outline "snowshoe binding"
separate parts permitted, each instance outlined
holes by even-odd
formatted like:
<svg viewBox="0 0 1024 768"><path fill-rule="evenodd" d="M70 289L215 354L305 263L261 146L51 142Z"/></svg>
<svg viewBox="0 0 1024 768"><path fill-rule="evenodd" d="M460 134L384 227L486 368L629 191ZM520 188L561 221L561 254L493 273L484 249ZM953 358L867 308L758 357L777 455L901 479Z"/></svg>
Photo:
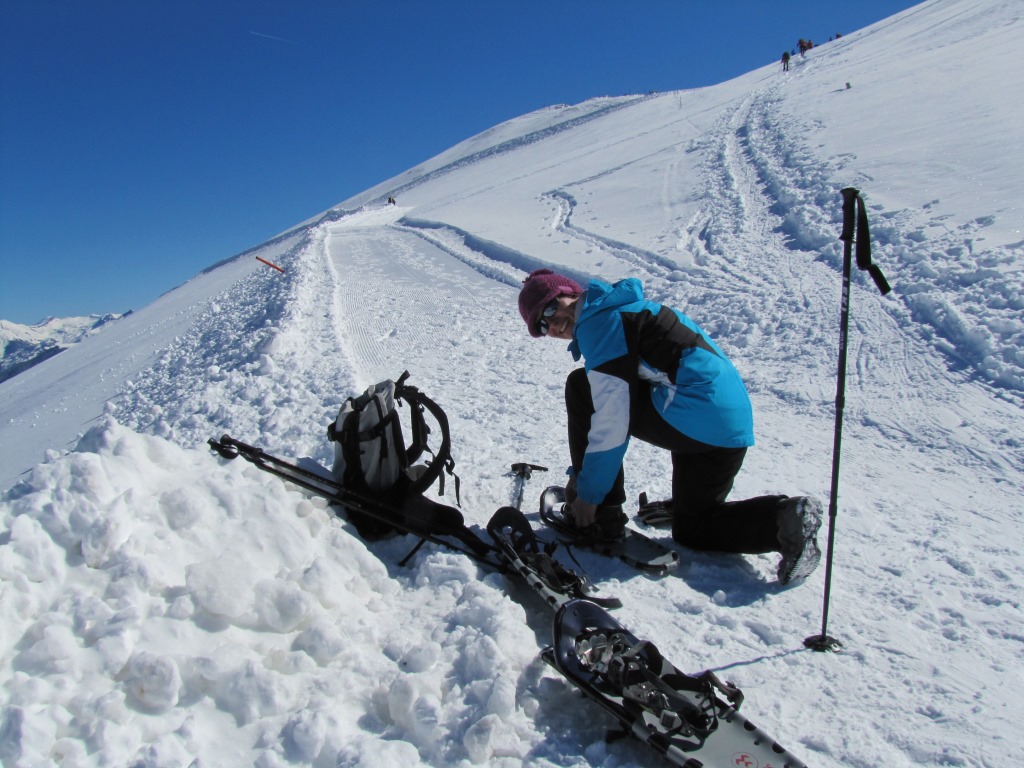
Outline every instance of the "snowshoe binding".
<svg viewBox="0 0 1024 768"><path fill-rule="evenodd" d="M632 528L624 527L618 537L610 537L600 530L585 529L581 530L576 527L575 522L565 511L565 493L562 487L550 486L542 494L540 504L540 515L542 522L557 532L560 537L578 547L588 549L607 556L615 557L647 573L664 574L676 568L679 562L678 553Z"/></svg>
<svg viewBox="0 0 1024 768"><path fill-rule="evenodd" d="M495 543L499 557L550 605L557 607L572 599L586 598L612 608L621 606L621 602L614 598L599 598L590 594L591 586L586 576L567 567L554 556L560 544L544 541L537 537L525 516L520 510L507 506L499 509L488 522L487 531Z"/></svg>

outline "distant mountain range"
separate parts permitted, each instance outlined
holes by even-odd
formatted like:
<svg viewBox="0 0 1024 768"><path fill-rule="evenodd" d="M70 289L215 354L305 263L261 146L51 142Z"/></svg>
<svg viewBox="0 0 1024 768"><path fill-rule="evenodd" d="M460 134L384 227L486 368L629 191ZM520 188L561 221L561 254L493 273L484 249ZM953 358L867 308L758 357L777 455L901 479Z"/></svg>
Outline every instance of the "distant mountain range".
<svg viewBox="0 0 1024 768"><path fill-rule="evenodd" d="M84 338L100 331L107 325L130 313L123 314L88 315L83 317L49 318L35 325L29 326L0 319L0 348L2 352L0 359L0 383L7 380L76 344Z"/></svg>

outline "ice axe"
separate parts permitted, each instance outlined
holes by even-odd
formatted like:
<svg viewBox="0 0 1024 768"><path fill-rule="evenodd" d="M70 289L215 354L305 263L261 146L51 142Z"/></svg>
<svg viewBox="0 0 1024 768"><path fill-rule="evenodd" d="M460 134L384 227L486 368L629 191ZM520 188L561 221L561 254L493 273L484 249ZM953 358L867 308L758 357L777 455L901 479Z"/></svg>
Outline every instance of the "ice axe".
<svg viewBox="0 0 1024 768"><path fill-rule="evenodd" d="M511 465L511 474L516 477L517 496L515 503L515 509L520 510L526 483L532 475L533 471L549 471L546 467L533 464L520 462Z"/></svg>

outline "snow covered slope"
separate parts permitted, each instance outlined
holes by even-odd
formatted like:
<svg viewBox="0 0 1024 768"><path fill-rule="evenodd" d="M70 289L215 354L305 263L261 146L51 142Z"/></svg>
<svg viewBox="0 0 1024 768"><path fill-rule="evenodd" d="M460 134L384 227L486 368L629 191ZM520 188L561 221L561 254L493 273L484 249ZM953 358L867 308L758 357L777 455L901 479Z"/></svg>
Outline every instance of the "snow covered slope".
<svg viewBox="0 0 1024 768"><path fill-rule="evenodd" d="M828 494L832 454L841 261L839 189L856 185L869 203L876 255L895 290L885 298L855 273L836 554L829 631L846 645L838 655L807 652L802 639L820 631L823 571L787 590L774 581L775 557L702 555L680 548L681 572L659 580L593 556L580 558L603 592L623 599L618 619L687 671L711 668L745 690L745 714L812 766L991 766L1024 760L1020 725L1024 572L1017 550L1024 530L1022 215L1013 195L1024 179L1020 140L1024 13L1010 0L932 0L893 18L815 49L786 75L771 66L710 89L607 99L535 113L496 127L216 268L0 388L0 576L0 759L5 765L626 766L651 764L651 755L634 742L602 740L608 721L541 663L536 651L550 640L549 616L526 595L465 557L425 547L402 569L408 539L365 543L318 501L246 465L212 457L203 443L225 431L280 455L331 463L325 428L346 396L402 371L449 412L466 521L479 526L512 497L511 462L530 461L553 468L530 481L526 510L566 464L561 387L573 364L560 342L529 339L515 308L516 288L528 269L546 264L579 276L639 276L651 296L693 314L738 364L754 401L757 437L733 496L771 492ZM634 443L627 457L627 493L668 494L670 462L662 452ZM254 260L257 255L283 266L283 274Z"/></svg>

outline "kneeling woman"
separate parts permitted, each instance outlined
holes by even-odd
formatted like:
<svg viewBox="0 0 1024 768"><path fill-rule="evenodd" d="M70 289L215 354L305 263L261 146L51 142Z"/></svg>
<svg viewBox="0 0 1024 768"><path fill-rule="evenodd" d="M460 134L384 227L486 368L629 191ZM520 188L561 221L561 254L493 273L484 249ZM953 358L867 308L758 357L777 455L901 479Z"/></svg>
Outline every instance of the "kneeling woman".
<svg viewBox="0 0 1024 768"><path fill-rule="evenodd" d="M640 281L632 277L613 284L591 279L585 289L574 280L543 268L528 275L519 294L519 310L532 336L570 340L568 351L585 366L570 373L565 388L571 475L566 487L567 507L579 528L598 526L603 536L619 537L627 519L622 509L625 498L622 464L630 436L672 452L673 539L692 549L737 553L781 552L777 578L784 584L811 574L821 558L816 539L822 516L821 503L809 497L766 496L726 502L749 446L754 445L752 407L740 375L724 353L691 318L679 311L646 299Z"/></svg>

